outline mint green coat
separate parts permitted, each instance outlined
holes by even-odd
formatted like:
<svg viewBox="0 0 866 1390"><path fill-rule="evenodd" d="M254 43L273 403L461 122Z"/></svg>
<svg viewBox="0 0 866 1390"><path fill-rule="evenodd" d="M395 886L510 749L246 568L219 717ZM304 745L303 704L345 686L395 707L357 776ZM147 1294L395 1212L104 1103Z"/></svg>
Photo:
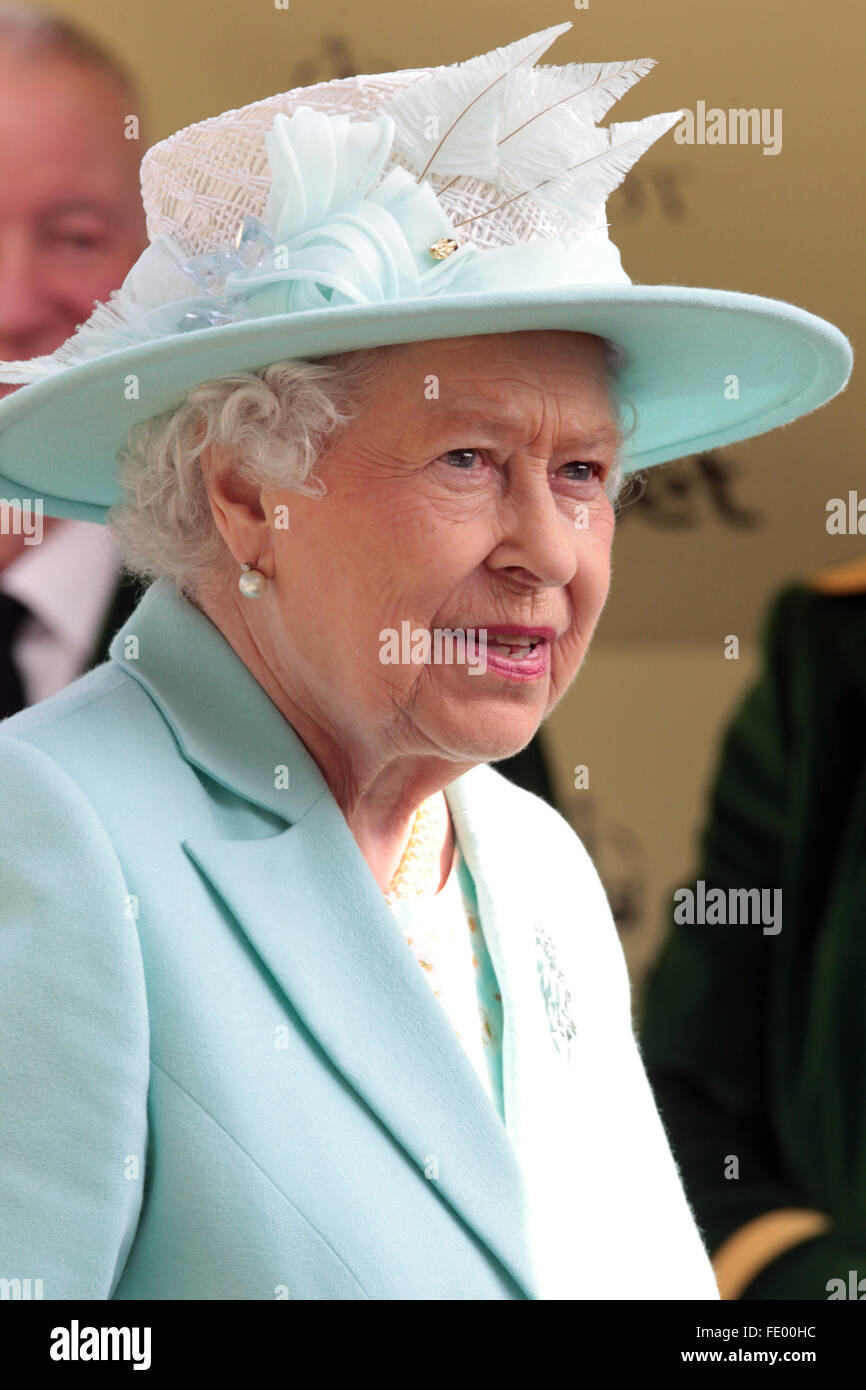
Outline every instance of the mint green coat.
<svg viewBox="0 0 866 1390"><path fill-rule="evenodd" d="M557 812L483 765L446 788L458 840L476 886L483 927L503 996L505 1125L497 1114L406 943L315 761L214 625L162 581L151 587L111 645L111 660L51 699L6 721L0 736L0 1278L42 1280L45 1299L520 1299L546 1297L718 1297L712 1272L664 1135L633 1036L625 965L601 885L579 841Z"/></svg>

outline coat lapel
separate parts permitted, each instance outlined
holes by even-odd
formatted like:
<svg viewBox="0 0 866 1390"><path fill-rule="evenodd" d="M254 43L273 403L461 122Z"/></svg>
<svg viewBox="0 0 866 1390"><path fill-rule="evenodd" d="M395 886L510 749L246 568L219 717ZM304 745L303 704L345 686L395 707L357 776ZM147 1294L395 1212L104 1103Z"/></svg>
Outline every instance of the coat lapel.
<svg viewBox="0 0 866 1390"><path fill-rule="evenodd" d="M142 685L173 729L184 757L248 800L271 812L284 826L269 837L231 841L194 836L183 842L186 853L227 905L291 1005L332 1062L469 1228L482 1239L530 1298L538 1295L527 1234L527 1195L517 1155L509 1137L395 921L321 773L307 749L216 628L199 611L158 580L112 643L111 657ZM464 823L472 821L472 790L460 799ZM516 1044L506 1016L505 1031L512 1052Z"/></svg>
<svg viewBox="0 0 866 1390"><path fill-rule="evenodd" d="M565 1210L556 1203L575 1200L575 1175L568 1176L562 1190L555 1190L545 1161L554 1148L567 1160L558 1126L560 1119L576 1112L568 1068L571 1046L567 1031L575 1010L562 965L573 987L576 966L556 956L548 931L559 937L569 899L584 897L587 884L573 877L567 898L551 869L557 858L556 849L528 815L522 792L487 766L480 766L449 786L445 791L461 850L475 882L482 928L497 977L503 1004L503 1089L508 1133L526 1175L542 1173L530 1185L530 1195L548 1198L553 1210L540 1219L537 1209L530 1221L537 1238L543 1228L557 1232ZM536 1248L535 1257L543 1265L548 1257Z"/></svg>
<svg viewBox="0 0 866 1390"><path fill-rule="evenodd" d="M291 1007L344 1078L468 1228L480 1238L530 1298L718 1298L712 1271L688 1207L631 1030L628 975L603 888L584 850L564 820L487 766L476 767L445 789L460 847L475 882L481 922L502 995L505 1129L403 937L313 757L217 629L162 581L157 580L111 644L110 657L143 687L173 731L182 756L240 799L265 810L252 838L228 840L195 833L183 842L185 853L230 910Z"/></svg>
<svg viewBox="0 0 866 1390"><path fill-rule="evenodd" d="M718 1298L713 1273L686 1200L633 1036L628 974L604 890L590 859L570 827L541 802L535 804L488 766L479 766L445 789L461 850L475 879L481 922L504 1002L503 1085L509 1136L518 1155L528 1194L530 1245L538 1297L550 1299L647 1298Z"/></svg>

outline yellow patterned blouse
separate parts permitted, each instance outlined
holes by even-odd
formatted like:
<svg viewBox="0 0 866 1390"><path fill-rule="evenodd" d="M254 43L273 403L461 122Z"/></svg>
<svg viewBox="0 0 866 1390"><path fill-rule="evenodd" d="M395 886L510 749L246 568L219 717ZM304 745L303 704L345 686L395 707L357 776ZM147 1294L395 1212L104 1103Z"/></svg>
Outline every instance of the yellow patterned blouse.
<svg viewBox="0 0 866 1390"><path fill-rule="evenodd" d="M450 874L439 892L441 847L448 811L443 792L420 804L406 850L385 896L407 942L452 1025L490 1099L504 1121L501 1047L503 1023L502 1003L494 968L484 940L473 879L456 843Z"/></svg>

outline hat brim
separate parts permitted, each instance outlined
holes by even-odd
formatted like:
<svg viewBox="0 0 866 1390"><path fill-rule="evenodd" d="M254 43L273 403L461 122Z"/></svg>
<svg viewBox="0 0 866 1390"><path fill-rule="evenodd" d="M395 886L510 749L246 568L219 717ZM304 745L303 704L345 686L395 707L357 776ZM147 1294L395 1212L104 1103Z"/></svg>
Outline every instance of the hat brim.
<svg viewBox="0 0 866 1390"><path fill-rule="evenodd" d="M475 294L349 306L244 321L130 346L19 389L0 403L0 496L8 500L42 499L46 514L99 522L121 497L114 463L132 425L179 405L192 385L240 370L255 370L282 359L316 357L374 346L508 332L558 330L595 334L618 343L627 353L618 384L637 417L625 450L629 472L759 435L811 412L845 388L854 358L847 338L830 323L786 302L735 292L678 286L610 285Z"/></svg>

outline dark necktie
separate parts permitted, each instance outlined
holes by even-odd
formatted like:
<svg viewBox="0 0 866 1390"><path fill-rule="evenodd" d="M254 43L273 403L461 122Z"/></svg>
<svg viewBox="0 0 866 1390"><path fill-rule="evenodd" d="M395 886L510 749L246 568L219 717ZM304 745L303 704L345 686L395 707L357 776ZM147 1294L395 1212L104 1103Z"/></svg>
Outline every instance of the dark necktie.
<svg viewBox="0 0 866 1390"><path fill-rule="evenodd" d="M0 590L0 719L4 719L25 707L26 700L21 680L12 658L12 647L20 626L29 613L29 609L15 597Z"/></svg>

